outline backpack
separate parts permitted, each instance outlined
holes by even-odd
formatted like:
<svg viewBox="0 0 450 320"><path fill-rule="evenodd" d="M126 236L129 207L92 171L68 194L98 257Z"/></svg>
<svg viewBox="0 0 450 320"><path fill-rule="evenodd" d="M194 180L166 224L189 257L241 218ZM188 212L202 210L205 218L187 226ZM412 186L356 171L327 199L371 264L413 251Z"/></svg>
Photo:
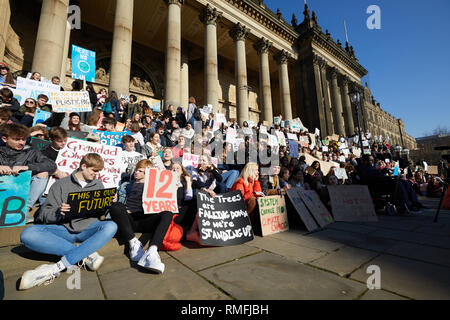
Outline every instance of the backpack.
<svg viewBox="0 0 450 320"><path fill-rule="evenodd" d="M198 121L202 121L201 113L199 109L197 107L194 111L193 115L194 119Z"/></svg>
<svg viewBox="0 0 450 320"><path fill-rule="evenodd" d="M162 251L176 251L180 250L181 246L180 242L183 236L183 229L181 226L174 222L175 218L179 216L176 213L173 217L172 221L167 231L160 249Z"/></svg>
<svg viewBox="0 0 450 320"><path fill-rule="evenodd" d="M112 106L110 102L105 102L107 103L104 103L102 107L102 111L106 113L113 113Z"/></svg>

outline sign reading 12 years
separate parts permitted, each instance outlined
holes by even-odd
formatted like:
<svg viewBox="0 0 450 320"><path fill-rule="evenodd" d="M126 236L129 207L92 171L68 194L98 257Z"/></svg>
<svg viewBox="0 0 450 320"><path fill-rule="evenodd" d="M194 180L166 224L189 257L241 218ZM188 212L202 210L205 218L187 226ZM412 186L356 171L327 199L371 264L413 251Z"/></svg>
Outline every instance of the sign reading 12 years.
<svg viewBox="0 0 450 320"><path fill-rule="evenodd" d="M204 192L198 192L197 196L198 216L200 239L201 245L212 246L228 246L241 244L253 240L253 233L250 221L242 195L240 191L235 191L226 194L218 195L214 198Z"/></svg>
<svg viewBox="0 0 450 320"><path fill-rule="evenodd" d="M177 192L178 187L177 186L178 176L169 170L163 170L152 168L146 168L145 175L145 181L143 195L142 197L144 213L147 214L154 214L166 211L174 213L178 213Z"/></svg>

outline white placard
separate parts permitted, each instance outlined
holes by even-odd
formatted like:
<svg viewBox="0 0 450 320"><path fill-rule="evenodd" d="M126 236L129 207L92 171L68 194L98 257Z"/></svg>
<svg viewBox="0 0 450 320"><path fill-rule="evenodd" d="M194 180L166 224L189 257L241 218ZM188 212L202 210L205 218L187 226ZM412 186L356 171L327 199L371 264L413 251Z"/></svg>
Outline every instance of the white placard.
<svg viewBox="0 0 450 320"><path fill-rule="evenodd" d="M92 109L88 92L84 91L80 92L74 91L61 91L57 92L50 92L52 103L52 111L56 113L75 112L91 112Z"/></svg>
<svg viewBox="0 0 450 320"><path fill-rule="evenodd" d="M174 213L178 213L177 194L177 181L179 179L175 173L169 170L161 170L154 168L146 168L144 190L142 198L144 213L147 214L154 214L167 211Z"/></svg>

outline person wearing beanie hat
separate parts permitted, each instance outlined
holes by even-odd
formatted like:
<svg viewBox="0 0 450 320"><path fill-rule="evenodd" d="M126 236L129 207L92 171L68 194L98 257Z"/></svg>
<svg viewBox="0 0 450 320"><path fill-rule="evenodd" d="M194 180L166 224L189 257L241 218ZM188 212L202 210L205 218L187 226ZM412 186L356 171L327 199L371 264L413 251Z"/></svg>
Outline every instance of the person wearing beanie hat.
<svg viewBox="0 0 450 320"><path fill-rule="evenodd" d="M80 131L87 132L91 133L93 129L85 124L81 123L81 118L79 113L75 112L70 112L68 111L62 121L60 126L65 129L69 131Z"/></svg>

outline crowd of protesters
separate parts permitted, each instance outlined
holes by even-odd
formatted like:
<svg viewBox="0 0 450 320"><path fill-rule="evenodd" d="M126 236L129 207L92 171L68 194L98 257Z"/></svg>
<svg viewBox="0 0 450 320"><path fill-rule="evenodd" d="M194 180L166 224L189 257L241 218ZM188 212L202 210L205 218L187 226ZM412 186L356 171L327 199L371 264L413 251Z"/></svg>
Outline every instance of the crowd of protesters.
<svg viewBox="0 0 450 320"><path fill-rule="evenodd" d="M165 270L158 253L163 247L170 250L171 243L163 243L168 231L174 224L183 228L184 240L199 242L197 211L197 192L207 192L211 197L232 191L241 190L250 219L254 227L257 222L257 198L274 195L285 195L290 189L299 187L316 191L328 206L327 185L367 184L373 195L384 193L394 196L399 214L420 210L422 206L416 195L440 196L442 185L432 176L428 177L422 169L407 165L401 166L397 176L394 147L380 137L373 137L368 133L362 133L363 150L360 149L359 132L349 137L321 137L319 132L311 133L306 129L292 130L292 121L284 121L279 115L277 123L255 123L246 120L241 127L234 118L219 123L214 114L198 106L194 97L190 98L187 108L170 106L163 112L154 112L146 101L139 101L135 95L119 98L116 92L102 89L97 93L91 83L85 87L78 81L73 81L72 91L88 90L93 112L85 113L53 113L49 119L32 128L32 123L37 110L53 111L46 95L39 95L37 99L27 98L21 107L8 86L0 89L0 175L16 175L24 171L33 171L28 203L27 223L34 223L21 233L22 244L35 251L60 256L62 260L55 264L42 266L23 275L20 288L25 289L51 281L63 271L80 262L92 270L97 270L104 260L97 252L117 233L129 246L129 258L141 266L161 274ZM94 133L94 129L108 132L129 131L119 146L126 152L140 154L141 160L127 168L119 184L115 202L106 217L66 219L71 209L66 202L68 193L104 189L103 183L95 177L106 166L100 154L90 154L84 156L78 169L71 174L61 172L55 163L59 150L63 149L71 132L85 132L87 141L100 143L100 136ZM146 167L154 167L158 156L166 169L177 172L179 214L168 211L152 215L143 214L142 202ZM183 154L199 154L198 167L183 167ZM50 141L50 145L42 151L35 150L30 143L31 136ZM154 233L147 251L135 236L135 232ZM44 196L44 191L49 177L55 178L56 182ZM14 84L14 80L2 71L2 83ZM40 81L40 73L33 73L33 80ZM270 142L270 136L278 138L276 143ZM53 77L52 82L58 84L60 79ZM233 132L233 141L226 136ZM32 216L33 207L37 212Z"/></svg>

